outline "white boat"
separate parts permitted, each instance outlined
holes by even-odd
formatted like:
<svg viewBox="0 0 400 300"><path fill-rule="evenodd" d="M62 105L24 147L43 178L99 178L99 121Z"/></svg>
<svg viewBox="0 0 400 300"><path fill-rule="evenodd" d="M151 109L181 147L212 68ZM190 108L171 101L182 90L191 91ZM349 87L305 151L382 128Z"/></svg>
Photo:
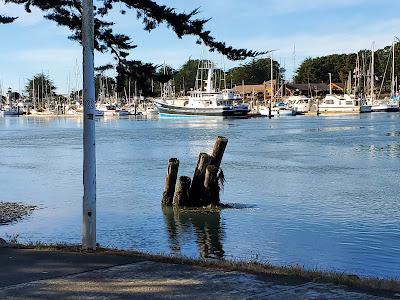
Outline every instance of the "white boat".
<svg viewBox="0 0 400 300"><path fill-rule="evenodd" d="M400 110L399 103L399 98L397 90L397 85L396 83L397 79L395 75L395 43L393 43L391 49L392 51L391 56L392 60L391 83L391 96L383 99L379 99L380 90L377 98L374 90L374 81L375 77L374 68L374 49L372 49L371 65L370 94L368 101L371 106L371 110L374 112L396 112ZM386 76L386 70L385 73Z"/></svg>
<svg viewBox="0 0 400 300"><path fill-rule="evenodd" d="M330 94L326 95L322 102L318 105L318 109L319 113L323 114L328 113L353 113L368 112L361 110L360 99L356 99L347 94L343 95L336 95Z"/></svg>
<svg viewBox="0 0 400 300"><path fill-rule="evenodd" d="M157 115L158 113L157 107L152 105L151 106L147 106L144 111L144 115L151 116Z"/></svg>
<svg viewBox="0 0 400 300"><path fill-rule="evenodd" d="M375 112L396 112L400 110L399 107L399 103L397 98L395 97L391 98L387 98L379 100L374 100L372 103L372 111Z"/></svg>
<svg viewBox="0 0 400 300"><path fill-rule="evenodd" d="M155 103L160 116L169 116L173 115L180 116L212 116L235 117L246 117L249 111L248 105L234 105L234 93L225 91L226 92L217 91L214 85L214 64L210 61L202 60L199 64L195 86L195 90L189 92L188 100L182 104L174 103L169 103L166 101L156 101ZM207 80L203 80L203 78L207 78Z"/></svg>
<svg viewBox="0 0 400 300"><path fill-rule="evenodd" d="M289 108L291 108L292 109L294 114L304 114L309 112L311 108L312 100L313 99L302 95L298 95L296 96L291 96L288 98Z"/></svg>
<svg viewBox="0 0 400 300"><path fill-rule="evenodd" d="M317 111L321 114L327 114L332 113L336 114L357 113L364 113L371 112L371 106L364 104L365 101L354 94L350 94L338 95L332 94L332 82L331 73L329 73L330 89L330 93L323 99L322 103L317 103ZM351 78L349 75L349 85ZM351 91L351 86L347 89Z"/></svg>
<svg viewBox="0 0 400 300"><path fill-rule="evenodd" d="M295 111L292 109L282 107L278 107L280 108L277 108L277 114L280 116L292 116L297 114L296 111Z"/></svg>
<svg viewBox="0 0 400 300"><path fill-rule="evenodd" d="M258 110L258 113L263 116L268 116L270 115L269 110L270 112L269 107L264 106L260 106ZM271 116L276 117L274 116L278 116L278 112L277 110L271 109Z"/></svg>
<svg viewBox="0 0 400 300"><path fill-rule="evenodd" d="M289 116L295 115L295 111L290 109L288 109L281 107L273 107L271 110L271 116L275 117L284 116ZM269 107L264 106L260 106L258 110L258 113L263 116L269 116Z"/></svg>
<svg viewBox="0 0 400 300"><path fill-rule="evenodd" d="M103 116L118 116L115 106L110 104L103 104L97 109L102 112L103 112Z"/></svg>

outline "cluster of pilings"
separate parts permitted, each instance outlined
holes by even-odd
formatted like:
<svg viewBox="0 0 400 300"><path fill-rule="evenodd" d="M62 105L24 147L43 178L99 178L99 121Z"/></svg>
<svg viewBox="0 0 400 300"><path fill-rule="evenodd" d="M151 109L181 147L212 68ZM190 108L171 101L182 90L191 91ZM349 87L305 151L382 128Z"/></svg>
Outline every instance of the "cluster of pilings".
<svg viewBox="0 0 400 300"><path fill-rule="evenodd" d="M169 161L162 201L162 206L189 207L195 207L216 206L220 206L220 191L224 176L220 166L228 141L226 137L218 136L211 155L204 153L200 153L198 159L196 167L194 172L193 179L187 176L180 176L176 186L178 174L179 164L179 160L173 157Z"/></svg>

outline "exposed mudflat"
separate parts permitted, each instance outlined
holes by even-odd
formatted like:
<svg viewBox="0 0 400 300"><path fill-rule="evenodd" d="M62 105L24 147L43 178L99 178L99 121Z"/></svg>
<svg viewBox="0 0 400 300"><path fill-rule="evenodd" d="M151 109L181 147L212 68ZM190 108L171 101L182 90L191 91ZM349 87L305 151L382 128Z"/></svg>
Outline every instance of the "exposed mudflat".
<svg viewBox="0 0 400 300"><path fill-rule="evenodd" d="M36 206L21 204L22 203L4 202L0 202L0 225L4 225L13 222L17 221L29 215L37 208Z"/></svg>

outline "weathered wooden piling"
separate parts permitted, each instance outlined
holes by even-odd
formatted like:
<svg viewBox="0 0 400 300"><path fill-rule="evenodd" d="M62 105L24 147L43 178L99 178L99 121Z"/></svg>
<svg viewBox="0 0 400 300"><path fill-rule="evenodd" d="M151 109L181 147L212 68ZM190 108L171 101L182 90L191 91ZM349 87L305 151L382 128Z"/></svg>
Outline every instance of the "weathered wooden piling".
<svg viewBox="0 0 400 300"><path fill-rule="evenodd" d="M192 206L189 196L189 192L191 183L191 178L187 176L181 176L180 175L178 184L173 201L174 206L179 207L189 206L188 207Z"/></svg>
<svg viewBox="0 0 400 300"><path fill-rule="evenodd" d="M211 163L212 157L206 153L200 153L198 159L193 178L190 190L190 196L191 202L195 206L199 206L203 205L200 202L202 195L204 191L204 180L207 166Z"/></svg>
<svg viewBox="0 0 400 300"><path fill-rule="evenodd" d="M228 139L224 137L220 136L218 136L213 148L212 155L212 159L211 164L215 166L218 170L219 169L228 141Z"/></svg>
<svg viewBox="0 0 400 300"><path fill-rule="evenodd" d="M204 181L204 185L203 202L207 203L207 205L211 204L212 205L219 205L220 201L219 193L220 189L218 183L218 169L216 166L212 165L208 165L206 169L206 172Z"/></svg>
<svg viewBox="0 0 400 300"><path fill-rule="evenodd" d="M174 197L176 183L179 166L179 160L175 158L171 158L169 161L168 166L163 195L162 200L162 205L165 206L172 206Z"/></svg>
<svg viewBox="0 0 400 300"><path fill-rule="evenodd" d="M162 201L162 206L187 207L199 207L213 205L217 206L220 205L220 185L223 181L223 173L220 169L221 162L228 142L227 138L218 135L212 151L212 155L205 153L200 153L197 162L192 181L188 176L180 176L176 191L175 189L179 165L179 161L175 158L171 158L169 161Z"/></svg>

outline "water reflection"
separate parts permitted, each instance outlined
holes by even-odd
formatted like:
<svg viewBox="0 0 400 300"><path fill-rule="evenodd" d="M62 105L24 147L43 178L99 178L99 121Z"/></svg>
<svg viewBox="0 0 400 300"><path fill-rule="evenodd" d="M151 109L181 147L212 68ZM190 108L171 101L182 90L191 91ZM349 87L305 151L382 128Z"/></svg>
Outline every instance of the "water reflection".
<svg viewBox="0 0 400 300"><path fill-rule="evenodd" d="M214 258L221 259L224 255L223 245L222 241L224 237L220 213L219 211L189 211L170 208L163 208L164 218L168 235L170 249L173 255L180 255L184 236L194 234L199 253L202 258Z"/></svg>

